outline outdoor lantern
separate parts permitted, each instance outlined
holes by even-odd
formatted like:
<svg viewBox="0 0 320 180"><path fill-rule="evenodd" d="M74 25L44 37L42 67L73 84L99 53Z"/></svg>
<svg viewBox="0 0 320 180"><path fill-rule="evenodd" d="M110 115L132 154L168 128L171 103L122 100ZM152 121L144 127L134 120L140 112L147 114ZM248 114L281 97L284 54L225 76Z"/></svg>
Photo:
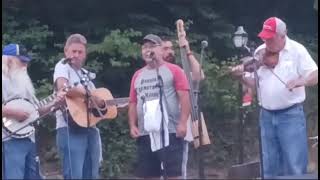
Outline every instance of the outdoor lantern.
<svg viewBox="0 0 320 180"><path fill-rule="evenodd" d="M239 26L237 29L237 30L234 34L233 38L233 42L235 46L235 47L239 48L244 47L246 48L248 46L246 46L248 39L248 34L244 31L243 26Z"/></svg>

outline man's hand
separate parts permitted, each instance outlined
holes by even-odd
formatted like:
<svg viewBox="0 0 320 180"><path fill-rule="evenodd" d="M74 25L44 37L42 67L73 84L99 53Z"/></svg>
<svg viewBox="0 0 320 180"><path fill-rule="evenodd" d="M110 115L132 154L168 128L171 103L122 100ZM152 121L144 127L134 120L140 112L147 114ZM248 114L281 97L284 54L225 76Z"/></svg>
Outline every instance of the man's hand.
<svg viewBox="0 0 320 180"><path fill-rule="evenodd" d="M188 53L189 51L190 53L190 48L189 43L185 37L183 38L181 38L178 43L179 43L180 48L181 47L185 47Z"/></svg>
<svg viewBox="0 0 320 180"><path fill-rule="evenodd" d="M21 122L27 119L30 115L31 114L22 110L19 110L14 108L3 106L2 107L2 111L3 117L12 118L16 120Z"/></svg>
<svg viewBox="0 0 320 180"><path fill-rule="evenodd" d="M176 136L179 137L184 138L186 136L187 128L187 124L186 123L182 123L180 122L177 127L176 132Z"/></svg>
<svg viewBox="0 0 320 180"><path fill-rule="evenodd" d="M53 100L54 106L60 106L65 104L65 97L67 93L66 91L61 90L59 91L58 91L54 101Z"/></svg>
<svg viewBox="0 0 320 180"><path fill-rule="evenodd" d="M93 100L89 102L89 107L92 108L96 108L95 105L96 104L99 108L104 108L105 105L104 100L96 96L91 96L91 100ZM94 102L95 104L92 103Z"/></svg>
<svg viewBox="0 0 320 180"><path fill-rule="evenodd" d="M294 79L287 82L286 86L291 92L293 88L302 87L300 86L305 86L305 82L304 78L297 78L299 79Z"/></svg>
<svg viewBox="0 0 320 180"><path fill-rule="evenodd" d="M238 65L230 68L231 74L232 76L237 77L241 77L244 73L244 65L240 64L242 65Z"/></svg>
<svg viewBox="0 0 320 180"><path fill-rule="evenodd" d="M140 133L139 134L139 130L137 126L134 126L130 127L130 133L131 137L135 139L138 138Z"/></svg>
<svg viewBox="0 0 320 180"><path fill-rule="evenodd" d="M22 122L26 120L30 115L30 113L20 110L11 110L12 113L10 114L13 114L7 117L11 117L20 122Z"/></svg>

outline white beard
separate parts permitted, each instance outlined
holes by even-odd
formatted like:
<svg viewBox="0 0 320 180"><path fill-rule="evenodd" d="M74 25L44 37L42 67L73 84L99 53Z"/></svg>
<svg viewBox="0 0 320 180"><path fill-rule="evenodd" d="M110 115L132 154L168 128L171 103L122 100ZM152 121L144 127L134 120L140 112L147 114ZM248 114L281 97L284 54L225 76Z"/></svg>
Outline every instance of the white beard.
<svg viewBox="0 0 320 180"><path fill-rule="evenodd" d="M27 72L27 70L23 70L19 69L20 70L13 70L9 72L8 77L10 79L10 83L21 91L22 95L26 95L24 97L32 99L36 98L35 97L35 91L31 80Z"/></svg>

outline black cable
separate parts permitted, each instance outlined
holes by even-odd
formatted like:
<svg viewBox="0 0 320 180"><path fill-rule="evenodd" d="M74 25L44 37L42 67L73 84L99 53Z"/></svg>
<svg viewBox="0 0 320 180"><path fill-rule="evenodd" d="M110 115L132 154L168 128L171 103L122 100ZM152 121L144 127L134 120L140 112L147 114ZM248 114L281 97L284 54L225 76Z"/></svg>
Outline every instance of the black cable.
<svg viewBox="0 0 320 180"><path fill-rule="evenodd" d="M159 88L159 93L160 99L159 99L161 115L161 135L162 149L162 153L163 163L162 161L163 169L163 176L164 180L166 180L168 179L167 172L166 167L167 169L166 162L166 157L165 140L165 128L164 115L163 102L163 80L160 74L159 73L159 68L158 65L156 70L158 83L157 85Z"/></svg>
<svg viewBox="0 0 320 180"><path fill-rule="evenodd" d="M3 139L2 141L2 179L6 179L5 176L6 165L5 160L5 143ZM2 130L4 126L4 123L2 120Z"/></svg>

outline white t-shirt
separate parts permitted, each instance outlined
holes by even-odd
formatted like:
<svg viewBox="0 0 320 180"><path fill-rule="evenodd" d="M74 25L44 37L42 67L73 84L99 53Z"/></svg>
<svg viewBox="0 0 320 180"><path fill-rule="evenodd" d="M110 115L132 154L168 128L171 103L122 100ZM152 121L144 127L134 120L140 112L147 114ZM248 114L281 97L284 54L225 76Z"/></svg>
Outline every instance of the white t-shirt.
<svg viewBox="0 0 320 180"><path fill-rule="evenodd" d="M88 71L83 68L81 70L77 70L77 74L76 71L68 64L64 64L61 62L65 59L63 58L57 63L54 70L53 80L54 84L58 78L62 77L67 79L69 83L69 85L73 85L78 84L77 86L83 86L81 85L79 75L82 78L84 75L84 73L88 73ZM61 111L59 110L57 111L56 112L56 129L68 126L64 119ZM99 136L98 135L99 149L99 162L101 163L103 159L102 154L102 144L100 134L100 132L98 128L94 126L98 132ZM95 86L91 80L88 84L88 89L90 90L95 89Z"/></svg>
<svg viewBox="0 0 320 180"><path fill-rule="evenodd" d="M80 79L75 70L68 64L64 64L61 62L65 59L61 59L56 65L54 70L53 81L55 83L58 78L62 77L67 79L69 83L69 85L73 85L78 84L77 86L82 86L81 82L80 84ZM56 128L66 127L67 125L67 124L64 119L61 111L60 110L56 112ZM87 73L88 71L82 68L82 70L77 70L77 71L81 78L85 75L84 74L82 71L84 71ZM90 81L88 85L89 90L91 89L95 89L95 88L94 84Z"/></svg>
<svg viewBox="0 0 320 180"><path fill-rule="evenodd" d="M283 82L287 83L288 81L302 77L306 78L310 73L318 69L317 65L312 58L304 46L297 42L290 39L286 36L286 43L284 49L280 51L279 58L279 62L272 71L265 66L261 66L257 71L259 79L261 98L258 95L261 106L266 109L271 110L276 110L283 109L304 101L306 96L305 91L305 86L301 87L295 88L290 92L286 86L271 72L273 71ZM263 44L257 48L254 55L256 59L260 59L259 55L259 51L266 48L266 44Z"/></svg>

